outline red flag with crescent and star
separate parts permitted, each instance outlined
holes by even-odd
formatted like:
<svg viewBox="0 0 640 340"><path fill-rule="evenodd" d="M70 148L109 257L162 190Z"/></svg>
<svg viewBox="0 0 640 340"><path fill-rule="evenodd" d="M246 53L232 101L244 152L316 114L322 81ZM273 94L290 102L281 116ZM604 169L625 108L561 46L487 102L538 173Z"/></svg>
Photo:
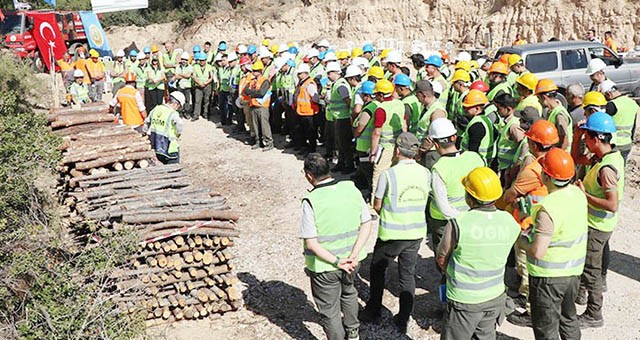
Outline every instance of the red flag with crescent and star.
<svg viewBox="0 0 640 340"><path fill-rule="evenodd" d="M56 65L55 60L63 59L64 54L67 50L62 34L53 13L37 13L32 14L34 21L33 35L44 63L50 69L53 55L54 66Z"/></svg>

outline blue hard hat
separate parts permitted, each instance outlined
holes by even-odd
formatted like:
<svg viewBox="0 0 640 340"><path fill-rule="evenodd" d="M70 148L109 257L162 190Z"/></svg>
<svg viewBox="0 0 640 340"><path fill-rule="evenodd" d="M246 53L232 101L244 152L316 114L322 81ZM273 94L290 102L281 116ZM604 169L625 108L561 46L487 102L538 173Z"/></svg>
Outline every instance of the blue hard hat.
<svg viewBox="0 0 640 340"><path fill-rule="evenodd" d="M226 42L220 42L218 46L218 50L222 51L226 51L227 47L227 46Z"/></svg>
<svg viewBox="0 0 640 340"><path fill-rule="evenodd" d="M370 81L367 81L363 82L358 92L359 93L363 94L372 95L374 94L375 84L374 82Z"/></svg>
<svg viewBox="0 0 640 340"><path fill-rule="evenodd" d="M255 45L249 45L247 48L247 52L248 54L252 54L256 53L257 49Z"/></svg>
<svg viewBox="0 0 640 340"><path fill-rule="evenodd" d="M610 115L606 113L601 111L597 111L589 116L585 124L580 127L583 129L599 133L605 133L612 134L616 132L616 128L615 123Z"/></svg>
<svg viewBox="0 0 640 340"><path fill-rule="evenodd" d="M198 53L202 51L200 50L202 50L200 45L195 45L193 48L193 53Z"/></svg>
<svg viewBox="0 0 640 340"><path fill-rule="evenodd" d="M143 52L146 54L150 54L151 52L151 48L148 46L147 46L143 48Z"/></svg>
<svg viewBox="0 0 640 340"><path fill-rule="evenodd" d="M129 57L137 57L138 52L134 49L129 52Z"/></svg>
<svg viewBox="0 0 640 340"><path fill-rule="evenodd" d="M440 56L436 55L431 55L425 60L425 64L429 65L433 65L437 67L441 67L443 63L442 59Z"/></svg>
<svg viewBox="0 0 640 340"><path fill-rule="evenodd" d="M298 53L299 52L297 47L293 46L289 48L288 51L291 54L297 55Z"/></svg>
<svg viewBox="0 0 640 340"><path fill-rule="evenodd" d="M318 59L320 60L324 60L325 57L327 53L327 51L323 51L324 52L320 52L318 55Z"/></svg>
<svg viewBox="0 0 640 340"><path fill-rule="evenodd" d="M196 52L194 58L199 61L208 59L206 53L200 52Z"/></svg>
<svg viewBox="0 0 640 340"><path fill-rule="evenodd" d="M394 85L403 86L411 86L411 81L410 77L403 73L400 73L395 76L393 83Z"/></svg>
<svg viewBox="0 0 640 340"><path fill-rule="evenodd" d="M371 52L372 53L375 51L374 46L371 44L365 44L362 49L363 51L363 53Z"/></svg>
<svg viewBox="0 0 640 340"><path fill-rule="evenodd" d="M290 67L294 67L296 66L295 61L291 60L293 59L289 59L286 61L287 65L289 65Z"/></svg>

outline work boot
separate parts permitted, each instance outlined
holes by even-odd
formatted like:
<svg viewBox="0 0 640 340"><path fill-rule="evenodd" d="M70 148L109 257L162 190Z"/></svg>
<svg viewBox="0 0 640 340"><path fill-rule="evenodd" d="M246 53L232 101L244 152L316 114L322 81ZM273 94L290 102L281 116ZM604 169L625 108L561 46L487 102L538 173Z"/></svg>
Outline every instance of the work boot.
<svg viewBox="0 0 640 340"><path fill-rule="evenodd" d="M192 121L196 121L200 118L196 115L195 115L193 116L192 116L190 120Z"/></svg>
<svg viewBox="0 0 640 340"><path fill-rule="evenodd" d="M395 326L400 333L405 334L406 334L407 330L408 323L408 319L406 320L398 314L397 314L393 316L392 321Z"/></svg>
<svg viewBox="0 0 640 340"><path fill-rule="evenodd" d="M355 328L353 329L347 330L346 335L346 339L349 340L359 340L359 328Z"/></svg>
<svg viewBox="0 0 640 340"><path fill-rule="evenodd" d="M598 319L595 318L589 315L586 312L578 316L579 326L581 329L590 328L599 328L604 326L604 321L602 317Z"/></svg>
<svg viewBox="0 0 640 340"><path fill-rule="evenodd" d="M255 137L251 137L244 143L248 145L253 145L257 143L257 139Z"/></svg>
<svg viewBox="0 0 640 340"><path fill-rule="evenodd" d="M580 287L575 300L575 303L579 305L587 305L588 301L588 298L586 288L582 287Z"/></svg>
<svg viewBox="0 0 640 340"><path fill-rule="evenodd" d="M254 150L256 150L260 148L260 143L256 142L256 143L252 145L251 149Z"/></svg>
<svg viewBox="0 0 640 340"><path fill-rule="evenodd" d="M364 323L373 323L377 324L380 321L381 315L380 311L374 311L366 308L360 312L358 316L359 320Z"/></svg>
<svg viewBox="0 0 640 340"><path fill-rule="evenodd" d="M261 150L264 152L271 150L274 148L273 144L269 144L271 145L267 145Z"/></svg>
<svg viewBox="0 0 640 340"><path fill-rule="evenodd" d="M512 299L512 300L516 306L523 308L526 308L527 298L523 295L518 295L517 297L513 298Z"/></svg>
<svg viewBox="0 0 640 340"><path fill-rule="evenodd" d="M507 316L507 320L512 324L522 327L532 327L532 322L531 317L527 311L519 313L520 312L514 312L510 314Z"/></svg>

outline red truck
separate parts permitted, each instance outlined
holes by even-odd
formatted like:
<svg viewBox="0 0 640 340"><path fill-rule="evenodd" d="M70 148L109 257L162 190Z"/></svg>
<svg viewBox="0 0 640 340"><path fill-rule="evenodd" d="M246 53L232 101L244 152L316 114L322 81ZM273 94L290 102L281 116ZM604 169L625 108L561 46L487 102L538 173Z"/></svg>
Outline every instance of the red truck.
<svg viewBox="0 0 640 340"><path fill-rule="evenodd" d="M47 66L43 59L34 35L34 16L45 14L53 14L59 30L62 33L61 38L69 51L73 56L78 47L83 46L87 49L88 43L84 28L78 12L64 11L38 10L3 10L0 10L0 36L3 47L11 49L20 57L27 59L32 62L34 69L41 72L46 70Z"/></svg>

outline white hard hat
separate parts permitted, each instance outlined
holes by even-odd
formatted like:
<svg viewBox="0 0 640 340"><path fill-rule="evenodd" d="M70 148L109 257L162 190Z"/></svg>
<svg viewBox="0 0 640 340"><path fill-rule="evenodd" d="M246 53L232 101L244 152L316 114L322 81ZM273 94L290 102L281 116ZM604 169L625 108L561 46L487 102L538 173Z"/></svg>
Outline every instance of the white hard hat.
<svg viewBox="0 0 640 340"><path fill-rule="evenodd" d="M184 94L178 91L173 91L175 92L171 92L170 96L173 100L177 101L182 107L185 103L186 101L186 99Z"/></svg>
<svg viewBox="0 0 640 340"><path fill-rule="evenodd" d="M361 57L357 57L353 59L351 64L357 66L364 68L368 68L369 64L369 61L365 58Z"/></svg>
<svg viewBox="0 0 640 340"><path fill-rule="evenodd" d="M428 132L429 137L436 139L440 139L450 137L457 134L457 131L453 124L449 119L445 118L437 118L431 123L429 127Z"/></svg>
<svg viewBox="0 0 640 340"><path fill-rule="evenodd" d="M304 63L303 63L299 65L296 71L296 73L310 73L310 68L308 64Z"/></svg>
<svg viewBox="0 0 640 340"><path fill-rule="evenodd" d="M307 56L308 58L317 57L319 56L319 51L317 49L313 48L307 52Z"/></svg>
<svg viewBox="0 0 640 340"><path fill-rule="evenodd" d="M264 46L260 46L258 52L258 57L261 58L266 55L271 54L271 53L268 48Z"/></svg>
<svg viewBox="0 0 640 340"><path fill-rule="evenodd" d="M400 64L402 61L402 57L400 51L396 50L391 50L387 55L385 59L385 62L388 62L396 64Z"/></svg>
<svg viewBox="0 0 640 340"><path fill-rule="evenodd" d="M74 78L84 77L84 73L81 70L77 69L75 70L74 70L73 74Z"/></svg>
<svg viewBox="0 0 640 340"><path fill-rule="evenodd" d="M183 52L181 55L181 60L188 60L189 58L189 53L187 52Z"/></svg>
<svg viewBox="0 0 640 340"><path fill-rule="evenodd" d="M330 45L327 39L322 39L321 41L317 43L317 46L322 47L324 47L329 48L330 46Z"/></svg>
<svg viewBox="0 0 640 340"><path fill-rule="evenodd" d="M335 53L333 52L327 52L325 56L323 60L323 61L328 62L332 61L336 61L338 60Z"/></svg>
<svg viewBox="0 0 640 340"><path fill-rule="evenodd" d="M356 65L351 65L347 67L346 71L345 78L351 77L358 76L362 75L362 70Z"/></svg>
<svg viewBox="0 0 640 340"><path fill-rule="evenodd" d="M117 57L125 57L125 53L124 50L121 49L117 51L116 56Z"/></svg>
<svg viewBox="0 0 640 340"><path fill-rule="evenodd" d="M605 80L605 81L600 84L600 90L602 93L606 93L611 91L615 89L616 85L614 82L608 79Z"/></svg>
<svg viewBox="0 0 640 340"><path fill-rule="evenodd" d="M333 72L333 71L337 72L341 72L341 68L339 63L337 62L329 62L326 67L326 72Z"/></svg>
<svg viewBox="0 0 640 340"><path fill-rule="evenodd" d="M227 56L227 61L232 62L230 61L234 61L238 59L236 53L232 51L233 52L230 52Z"/></svg>
<svg viewBox="0 0 640 340"><path fill-rule="evenodd" d="M136 60L141 60L146 58L147 57L145 53L144 52L139 52L141 53L138 53L136 58L138 59Z"/></svg>
<svg viewBox="0 0 640 340"><path fill-rule="evenodd" d="M223 53L217 53L214 58L214 62L221 61L223 57Z"/></svg>
<svg viewBox="0 0 640 340"><path fill-rule="evenodd" d="M478 65L481 67L486 63L487 59L483 58L480 58L476 61L478 61Z"/></svg>
<svg viewBox="0 0 640 340"><path fill-rule="evenodd" d="M597 72L600 71L604 70L606 67L606 65L604 61L598 58L595 58L590 61L587 68L586 72L588 75L592 75Z"/></svg>
<svg viewBox="0 0 640 340"><path fill-rule="evenodd" d="M442 85L440 82L434 81L430 81L431 84L433 89L434 93L441 94L442 94L443 90L444 90Z"/></svg>
<svg viewBox="0 0 640 340"><path fill-rule="evenodd" d="M462 51L461 53L460 51L456 57L456 60L459 61L465 61L470 62L472 58L471 57L470 53L466 52L467 51Z"/></svg>
<svg viewBox="0 0 640 340"><path fill-rule="evenodd" d="M286 64L286 59L281 57L277 57L276 59L275 57L274 64L276 69L279 70L282 66Z"/></svg>
<svg viewBox="0 0 640 340"><path fill-rule="evenodd" d="M270 51L266 50L261 50L259 56L257 57L262 58L273 58L273 54Z"/></svg>
<svg viewBox="0 0 640 340"><path fill-rule="evenodd" d="M278 53L282 53L286 51L288 51L288 46L285 44L280 44L278 48Z"/></svg>
<svg viewBox="0 0 640 340"><path fill-rule="evenodd" d="M242 54L247 53L247 46L243 44L239 44L241 45L238 45L237 49L237 53Z"/></svg>

